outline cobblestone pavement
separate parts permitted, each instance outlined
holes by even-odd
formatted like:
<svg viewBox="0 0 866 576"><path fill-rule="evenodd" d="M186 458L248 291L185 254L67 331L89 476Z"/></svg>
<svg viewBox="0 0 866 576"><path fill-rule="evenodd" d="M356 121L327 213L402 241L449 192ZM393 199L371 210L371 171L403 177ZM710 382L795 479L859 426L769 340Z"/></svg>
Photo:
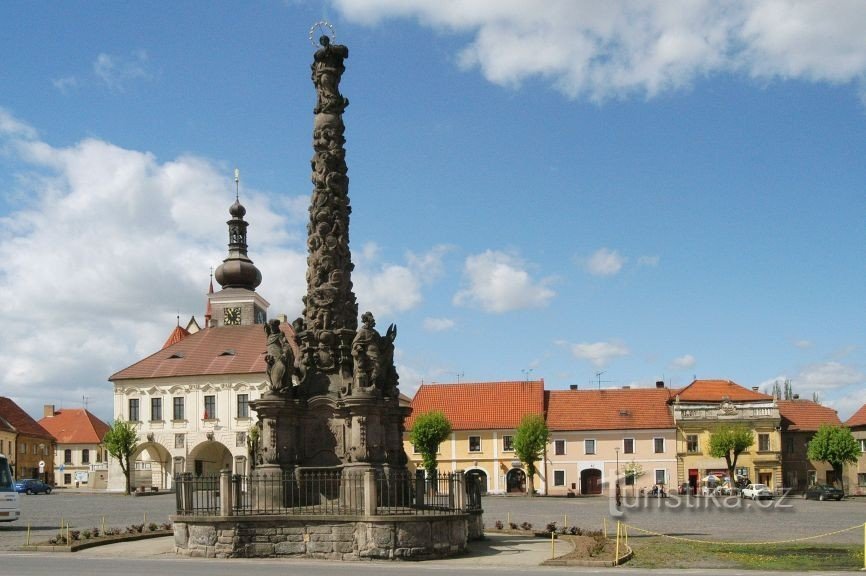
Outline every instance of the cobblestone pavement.
<svg viewBox="0 0 866 576"><path fill-rule="evenodd" d="M532 523L534 528L542 530L549 521L590 529L601 528L605 519L612 534L617 519L643 529L690 538L725 541L772 541L808 537L859 525L858 529L814 540L818 543L863 543L863 524L866 520L866 499L853 499L840 502L820 502L795 498L757 503L735 499L692 498L687 501L674 498L626 500L621 508L623 516L617 517L609 499L602 497L574 498L490 496L483 498L485 526L492 528L497 520ZM146 522L164 523L175 510L174 494L137 497L114 494L58 491L48 495L20 496L22 517L18 522L0 524L0 550L15 550L26 542L28 523L31 528L31 542L44 541L57 534L62 520L75 529L100 527L105 516L105 526L123 528L134 523ZM639 532L632 530L629 536L639 536Z"/></svg>
<svg viewBox="0 0 866 576"><path fill-rule="evenodd" d="M760 502L744 501L737 498L707 498L625 499L621 508L622 516L617 516L613 502L605 497L564 498L544 497L528 498L520 496L487 496L483 500L485 526L493 528L497 519L505 523L510 519L519 525L527 521L536 529L543 529L550 521L590 529L601 529L606 519L609 532L614 534L616 519L643 529L692 539L737 542L764 542L808 537L856 526L853 530L812 540L817 543L863 543L866 518L866 498L821 502L794 497ZM630 536L640 536L641 532L631 529Z"/></svg>

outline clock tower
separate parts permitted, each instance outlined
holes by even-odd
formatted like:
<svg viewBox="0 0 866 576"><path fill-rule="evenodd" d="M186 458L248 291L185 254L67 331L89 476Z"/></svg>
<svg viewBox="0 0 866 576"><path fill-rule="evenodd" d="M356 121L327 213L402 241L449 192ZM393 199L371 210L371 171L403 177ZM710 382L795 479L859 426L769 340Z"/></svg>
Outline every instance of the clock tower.
<svg viewBox="0 0 866 576"><path fill-rule="evenodd" d="M255 324L264 324L267 320L268 302L254 291L262 281L262 274L247 255L247 230L248 224L244 219L246 210L237 197L235 202L229 209L231 219L227 221L229 235L228 256L216 270L214 276L222 288L217 292L208 294L208 304L211 311L209 326L237 326ZM235 173L235 184L240 180L237 169Z"/></svg>

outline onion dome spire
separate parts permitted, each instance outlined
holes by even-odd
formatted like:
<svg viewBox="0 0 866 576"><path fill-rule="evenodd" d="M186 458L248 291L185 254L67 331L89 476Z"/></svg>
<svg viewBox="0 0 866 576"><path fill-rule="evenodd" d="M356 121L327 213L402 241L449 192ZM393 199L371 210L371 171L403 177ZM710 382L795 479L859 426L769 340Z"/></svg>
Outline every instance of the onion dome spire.
<svg viewBox="0 0 866 576"><path fill-rule="evenodd" d="M241 288L253 291L261 283L262 277L260 272L247 255L247 230L248 224L243 218L246 213L246 209L239 201L237 190L239 183L239 170L235 169L236 200L229 210L231 219L227 221L229 232L228 256L215 271L215 278L222 288Z"/></svg>

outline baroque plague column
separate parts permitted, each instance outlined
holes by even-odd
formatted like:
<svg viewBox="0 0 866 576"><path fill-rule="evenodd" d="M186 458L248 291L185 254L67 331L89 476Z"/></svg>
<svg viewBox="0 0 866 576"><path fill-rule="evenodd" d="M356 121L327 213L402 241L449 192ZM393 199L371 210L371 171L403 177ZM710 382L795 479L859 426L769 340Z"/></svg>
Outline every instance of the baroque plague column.
<svg viewBox="0 0 866 576"><path fill-rule="evenodd" d="M317 94L313 125L312 194L308 227L307 291L304 297L303 317L293 321L291 330L272 322L264 327L268 335L267 361L270 389L261 399L250 403L257 412L261 429L257 459L259 473L294 473L301 476L305 470L340 469L390 471L405 470L407 459L402 445L403 421L411 409L399 405L398 377L394 365L395 324L390 325L383 337L376 329L373 315L366 311L358 328L358 308L351 279L353 266L349 246L349 221L351 210L348 192L343 113L349 101L338 92L348 48L322 37L312 65L312 78Z"/></svg>

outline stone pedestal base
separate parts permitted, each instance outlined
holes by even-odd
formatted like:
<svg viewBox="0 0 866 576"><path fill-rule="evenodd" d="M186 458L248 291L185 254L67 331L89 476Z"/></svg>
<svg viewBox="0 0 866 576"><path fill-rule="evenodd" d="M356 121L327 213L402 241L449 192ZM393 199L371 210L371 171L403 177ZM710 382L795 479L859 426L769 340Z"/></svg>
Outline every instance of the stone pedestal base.
<svg viewBox="0 0 866 576"><path fill-rule="evenodd" d="M362 519L341 516L321 517L285 516L173 517L176 553L184 556L226 558L280 557L299 557L338 560L391 559L435 559L465 552L469 535L469 514L430 516L369 517Z"/></svg>

